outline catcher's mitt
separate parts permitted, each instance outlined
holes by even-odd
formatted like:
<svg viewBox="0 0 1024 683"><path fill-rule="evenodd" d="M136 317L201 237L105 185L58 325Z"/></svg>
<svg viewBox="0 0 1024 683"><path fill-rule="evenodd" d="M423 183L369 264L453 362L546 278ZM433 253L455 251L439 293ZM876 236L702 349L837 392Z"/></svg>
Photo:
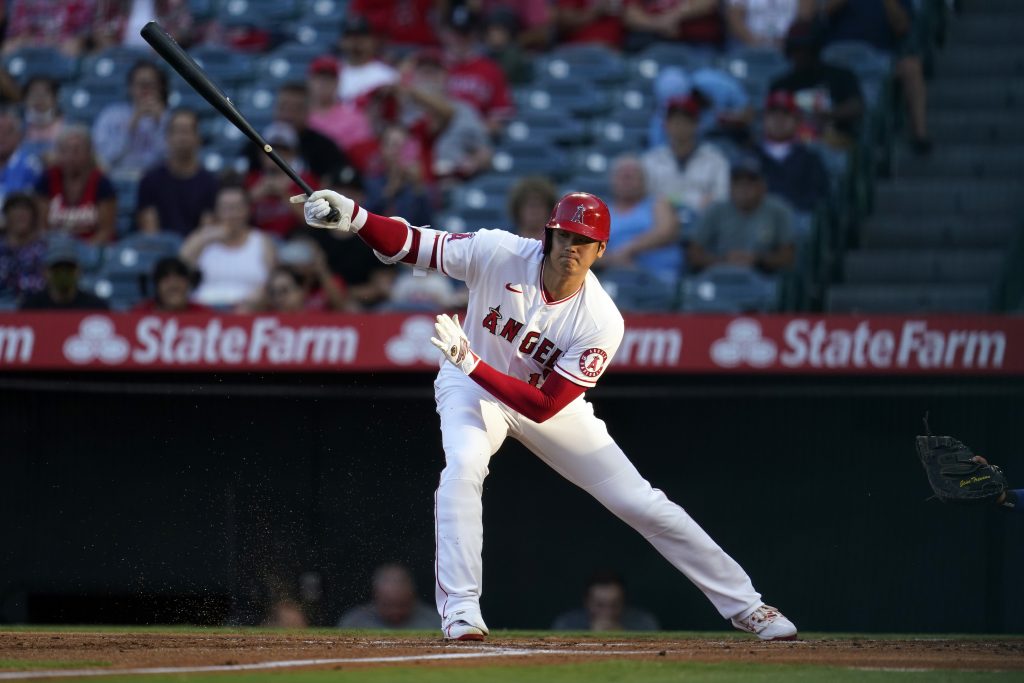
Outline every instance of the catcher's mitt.
<svg viewBox="0 0 1024 683"><path fill-rule="evenodd" d="M916 448L936 497L943 502L962 503L994 503L1007 488L1006 480L1001 468L988 464L985 459L975 455L968 446L950 436L935 436L930 433L926 415L924 419L925 435L916 437Z"/></svg>

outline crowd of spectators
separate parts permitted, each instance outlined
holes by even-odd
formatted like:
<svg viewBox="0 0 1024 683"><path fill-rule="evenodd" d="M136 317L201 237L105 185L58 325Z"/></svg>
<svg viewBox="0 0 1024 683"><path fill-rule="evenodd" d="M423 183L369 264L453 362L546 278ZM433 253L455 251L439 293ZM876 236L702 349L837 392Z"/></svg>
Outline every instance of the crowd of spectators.
<svg viewBox="0 0 1024 683"><path fill-rule="evenodd" d="M342 190L376 213L403 216L415 225L433 224L459 188L487 173L517 111L514 87L529 82L537 61L564 44L596 44L628 57L658 44L688 44L701 65L664 63L653 82L647 142L610 158L606 179L614 229L602 272L641 270L674 287L683 275L724 264L751 268L768 277L793 268L816 207L828 200L869 107L853 72L820 59L830 41L862 40L890 60L905 97L912 148L921 155L929 152L922 65L913 28L912 0L420 0L410 2L351 0L342 16L320 19L338 38L307 64L300 78L277 84L264 137L310 186ZM310 230L288 198L300 188L254 146L242 155L243 165L203 166L208 111L171 106L168 71L145 57L119 73L124 94L86 122L66 119L59 75L0 76L0 204L4 221L0 243L0 301L101 304L80 285L82 252L70 260L71 245L102 249L129 235L180 236L177 259L157 263L142 306L181 311L192 305L239 311L350 311L448 306L461 300L458 287L400 277L349 236ZM288 39L268 23L223 22L219 13L197 17L186 0L12 0L5 15L3 55L47 48L83 62L112 48L140 47L139 28L154 17L185 46L223 45L243 54L262 54ZM552 177L524 178L508 192L507 228L536 238L561 188ZM789 64L764 93L753 93L716 58L743 49L774 53Z"/></svg>

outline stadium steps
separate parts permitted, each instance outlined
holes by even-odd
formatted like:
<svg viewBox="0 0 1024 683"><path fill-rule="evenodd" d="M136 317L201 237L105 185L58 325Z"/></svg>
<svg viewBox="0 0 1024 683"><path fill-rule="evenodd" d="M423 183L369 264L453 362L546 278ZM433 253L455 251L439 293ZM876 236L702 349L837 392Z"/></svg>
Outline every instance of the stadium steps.
<svg viewBox="0 0 1024 683"><path fill-rule="evenodd" d="M1024 1L976 0L951 18L946 49L936 57L935 78L929 84L929 131L936 146L930 157L915 157L901 140L893 154L892 177L875 184L874 213L859 227L858 247L842 256L840 280L829 288L824 303L827 310L837 312L962 312L991 310L1012 242L1020 231L1024 205L1024 128L1020 123L1024 108L1024 46L1018 42L1024 27Z"/></svg>

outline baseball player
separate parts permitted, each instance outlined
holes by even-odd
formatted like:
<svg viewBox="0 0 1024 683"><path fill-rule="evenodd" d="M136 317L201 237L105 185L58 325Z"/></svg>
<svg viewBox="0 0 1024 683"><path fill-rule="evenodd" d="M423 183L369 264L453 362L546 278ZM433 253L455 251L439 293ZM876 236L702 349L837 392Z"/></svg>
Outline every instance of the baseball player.
<svg viewBox="0 0 1024 683"><path fill-rule="evenodd" d="M583 396L602 376L622 340L624 320L589 268L603 255L611 232L608 208L601 199L586 193L568 193L555 206L541 241L498 230L452 234L369 213L344 195L324 190L291 199L305 204L305 218L312 227L357 232L382 261L435 270L467 282L469 299L464 328L456 316L438 315L433 343L445 358L434 385L446 462L435 496L436 562L436 600L445 640L482 641L489 632L481 613L482 575L482 487L490 459L508 435L518 440L562 476L591 494L613 513L635 529L707 596L721 615L737 627L766 640L795 640L798 629L774 607L766 606L743 569L715 543L686 512L640 476ZM332 207L339 215L327 222Z"/></svg>

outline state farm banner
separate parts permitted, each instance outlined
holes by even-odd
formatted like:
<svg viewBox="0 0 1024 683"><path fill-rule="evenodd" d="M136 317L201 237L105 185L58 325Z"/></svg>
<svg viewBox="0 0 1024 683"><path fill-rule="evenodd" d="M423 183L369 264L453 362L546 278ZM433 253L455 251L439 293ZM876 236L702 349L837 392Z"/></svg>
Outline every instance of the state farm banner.
<svg viewBox="0 0 1024 683"><path fill-rule="evenodd" d="M422 314L180 315L84 313L11 314L0 316L0 370L167 371L322 371L326 372L435 371L440 357L428 340L433 332L433 315ZM625 335L609 372L666 373L1024 374L1024 317L1012 316L709 316L667 315L627 315ZM525 346L532 331L527 323L522 330Z"/></svg>

